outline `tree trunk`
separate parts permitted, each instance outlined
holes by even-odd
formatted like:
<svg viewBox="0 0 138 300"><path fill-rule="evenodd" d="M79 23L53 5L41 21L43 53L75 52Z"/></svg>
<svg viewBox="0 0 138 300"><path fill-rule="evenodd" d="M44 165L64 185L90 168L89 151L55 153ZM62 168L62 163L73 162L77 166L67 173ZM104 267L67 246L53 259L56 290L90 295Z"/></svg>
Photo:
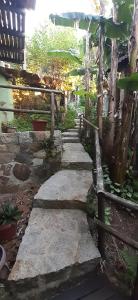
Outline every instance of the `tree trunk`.
<svg viewBox="0 0 138 300"><path fill-rule="evenodd" d="M86 70L85 77L85 89L87 93L89 92L90 84L90 73L89 69L90 65L90 56L89 41L89 32L87 32L86 37L86 46L85 61L85 66ZM90 100L88 95L86 95L85 98L85 115L86 119L89 119L90 113Z"/></svg>
<svg viewBox="0 0 138 300"><path fill-rule="evenodd" d="M104 26L101 22L100 25L99 42L99 66L98 83L98 94L97 111L97 124L99 128L99 134L100 140L102 140L103 128L103 84L104 66L104 31ZM101 15L105 14L104 13L104 6L103 1L100 1L101 11Z"/></svg>
<svg viewBox="0 0 138 300"><path fill-rule="evenodd" d="M117 79L118 61L118 48L117 41L116 39L112 39L111 58L111 65L110 84L110 91L109 110L108 112L109 116L109 123L108 140L107 142L108 146L108 150L110 154L108 158L109 159L109 163L111 162L113 147L115 132L115 121L116 105L117 99L116 101L117 93L117 88L116 83ZM114 5L113 12L113 19L115 23L117 20L117 11L115 6Z"/></svg>
<svg viewBox="0 0 138 300"><path fill-rule="evenodd" d="M134 106L134 96L133 92L130 92L126 90L123 104L122 115L122 123L120 129L116 138L114 147L115 149L113 174L113 178L114 182L117 182L121 184L124 182L127 168L128 152L129 143L131 132L132 119ZM129 54L130 58L130 67L131 73L137 71L138 46L138 0L135 0L134 14L133 23L133 27L131 36L130 40L131 46L130 48L131 50Z"/></svg>

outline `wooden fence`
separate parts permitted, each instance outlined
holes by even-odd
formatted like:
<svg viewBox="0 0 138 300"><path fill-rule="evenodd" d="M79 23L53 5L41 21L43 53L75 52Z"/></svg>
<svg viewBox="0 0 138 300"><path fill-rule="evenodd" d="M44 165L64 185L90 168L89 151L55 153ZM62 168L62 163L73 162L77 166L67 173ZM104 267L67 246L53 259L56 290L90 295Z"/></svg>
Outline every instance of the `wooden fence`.
<svg viewBox="0 0 138 300"><path fill-rule="evenodd" d="M138 242L131 238L117 231L113 226L105 224L105 201L109 201L111 203L116 205L117 206L126 208L131 210L134 212L138 212L138 204L135 203L127 200L105 191L104 186L103 174L101 160L101 152L99 138L99 129L93 124L84 118L83 113L80 117L80 132L84 129L84 138L86 138L89 131L93 132L94 139L93 144L95 154L94 161L96 171L95 173L96 177L95 184L95 191L97 196L98 202L98 217L95 217L95 222L97 226L98 232L98 247L103 258L106 258L105 247L105 233L107 233L113 236L121 241L125 244L131 247L137 251L138 251ZM138 267L137 269L137 274L136 278L135 285L132 297L132 300L138 300Z"/></svg>
<svg viewBox="0 0 138 300"><path fill-rule="evenodd" d="M4 111L11 112L19 113L40 114L51 115L51 128L50 132L51 134L51 138L53 138L55 126L55 111L58 117L58 108L55 97L55 94L64 94L62 91L46 89L44 88L39 88L27 86L6 85L4 85L0 84L0 88L10 89L26 91L33 91L37 92L50 93L51 97L51 104L50 109L49 111L41 110L36 110L30 109L32 110L24 109L20 109L14 108L16 109L6 108L0 107L0 111ZM4 98L3 100L5 100Z"/></svg>

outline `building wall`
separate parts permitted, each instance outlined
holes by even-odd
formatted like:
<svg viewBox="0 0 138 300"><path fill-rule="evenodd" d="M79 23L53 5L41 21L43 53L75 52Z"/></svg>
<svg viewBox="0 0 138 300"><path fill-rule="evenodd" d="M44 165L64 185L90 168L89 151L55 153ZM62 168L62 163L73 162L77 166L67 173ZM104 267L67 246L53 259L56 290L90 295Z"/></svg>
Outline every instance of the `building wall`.
<svg viewBox="0 0 138 300"><path fill-rule="evenodd" d="M13 101L12 90L8 89L0 88L0 106L2 107L13 108ZM1 123L4 122L5 122L13 120L14 116L15 115L11 112L1 112L0 110L0 132L1 130ZM9 84L8 80L2 75L0 73L0 84L4 84L5 85Z"/></svg>

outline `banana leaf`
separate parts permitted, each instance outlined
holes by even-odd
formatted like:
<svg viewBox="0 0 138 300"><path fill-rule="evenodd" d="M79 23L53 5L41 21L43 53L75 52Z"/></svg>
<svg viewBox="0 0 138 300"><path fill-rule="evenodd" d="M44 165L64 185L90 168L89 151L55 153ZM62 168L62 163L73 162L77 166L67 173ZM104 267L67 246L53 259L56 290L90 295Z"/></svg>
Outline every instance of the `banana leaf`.
<svg viewBox="0 0 138 300"><path fill-rule="evenodd" d="M63 59L76 62L76 63L81 64L82 64L82 63L81 59L77 56L71 51L63 50L52 50L47 52L48 57L57 58Z"/></svg>
<svg viewBox="0 0 138 300"><path fill-rule="evenodd" d="M105 32L105 35L110 38L124 38L129 35L128 34L128 27L126 23L121 21L120 23L115 23L112 18L106 18L102 16L88 15L87 15L83 13L76 12L73 12L69 13L65 13L57 15L55 15L51 14L50 17L51 21L56 25L63 26L71 27L75 27L77 23L79 27L79 28L85 30L89 30L90 33L96 33L97 30L99 26L99 24L102 24Z"/></svg>

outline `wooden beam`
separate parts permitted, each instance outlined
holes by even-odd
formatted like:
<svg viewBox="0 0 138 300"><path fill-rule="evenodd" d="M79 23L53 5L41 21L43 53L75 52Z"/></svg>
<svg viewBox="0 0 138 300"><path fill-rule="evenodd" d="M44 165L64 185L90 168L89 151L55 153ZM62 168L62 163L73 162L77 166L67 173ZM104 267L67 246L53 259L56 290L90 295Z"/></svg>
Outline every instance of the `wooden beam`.
<svg viewBox="0 0 138 300"><path fill-rule="evenodd" d="M18 31L10 29L5 26L6 27L2 27L0 24L0 32L1 34L5 34L10 36L19 37L25 37L25 33L23 32Z"/></svg>
<svg viewBox="0 0 138 300"><path fill-rule="evenodd" d="M97 130L99 130L99 128L89 121L83 117L84 122L90 126L96 129Z"/></svg>
<svg viewBox="0 0 138 300"><path fill-rule="evenodd" d="M127 245L131 247L136 250L138 250L138 242L127 236L119 232L111 226L105 224L99 220L97 219L95 219L95 222L98 227L102 228L102 230L106 231L106 232L115 237L126 244Z"/></svg>
<svg viewBox="0 0 138 300"><path fill-rule="evenodd" d="M101 153L99 139L99 135L97 130L95 130L95 139L96 155L96 173L97 177L96 175L97 181L96 179L97 183L96 181L97 188L97 192L99 191L103 191L104 189L103 174L103 172L101 164Z"/></svg>
<svg viewBox="0 0 138 300"><path fill-rule="evenodd" d="M55 121L55 116L54 115L55 111L54 107L55 109L55 98L54 100L55 97L53 91L51 94L51 137L52 139L54 135Z"/></svg>
<svg viewBox="0 0 138 300"><path fill-rule="evenodd" d="M26 113L41 114L51 114L51 112L49 111L39 110L35 110L21 109L16 109L6 108L0 107L0 111L14 112L17 113Z"/></svg>
<svg viewBox="0 0 138 300"><path fill-rule="evenodd" d="M24 50L23 52L24 49L19 47L17 47L10 45L2 45L4 44L0 42L0 51L5 51L9 52L7 51L12 52L16 52L20 54L23 54Z"/></svg>
<svg viewBox="0 0 138 300"><path fill-rule="evenodd" d="M17 90L23 90L34 91L38 92L51 93L60 94L64 94L62 91L49 89L43 88L32 87L28 86L24 86L10 85L6 85L0 84L0 88L12 89Z"/></svg>
<svg viewBox="0 0 138 300"><path fill-rule="evenodd" d="M24 59L20 60L21 59L15 59L8 57L8 58L4 56L0 55L0 60L3 61L14 63L18 64L22 64L24 61Z"/></svg>
<svg viewBox="0 0 138 300"><path fill-rule="evenodd" d="M102 195L100 196L104 198L103 199L110 201L116 204L117 205L119 205L125 207L134 211L138 212L138 204L137 204L133 202L117 196L111 193L104 191L100 191L99 190L98 195Z"/></svg>

